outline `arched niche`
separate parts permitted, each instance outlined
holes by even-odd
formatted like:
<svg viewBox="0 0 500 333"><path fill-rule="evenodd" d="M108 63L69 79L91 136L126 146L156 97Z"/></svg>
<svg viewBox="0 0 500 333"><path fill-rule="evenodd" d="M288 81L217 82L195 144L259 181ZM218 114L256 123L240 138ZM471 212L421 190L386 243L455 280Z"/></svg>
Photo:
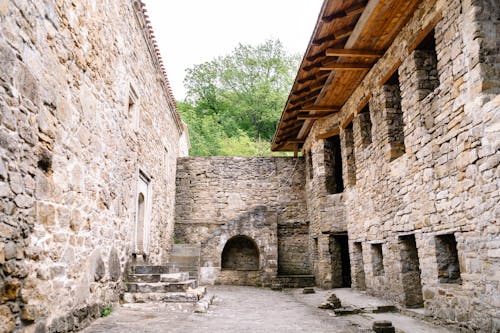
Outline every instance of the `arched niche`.
<svg viewBox="0 0 500 333"><path fill-rule="evenodd" d="M244 235L239 235L231 238L227 241L222 252L221 259L221 270L237 270L246 271L259 270L259 250L254 240Z"/></svg>

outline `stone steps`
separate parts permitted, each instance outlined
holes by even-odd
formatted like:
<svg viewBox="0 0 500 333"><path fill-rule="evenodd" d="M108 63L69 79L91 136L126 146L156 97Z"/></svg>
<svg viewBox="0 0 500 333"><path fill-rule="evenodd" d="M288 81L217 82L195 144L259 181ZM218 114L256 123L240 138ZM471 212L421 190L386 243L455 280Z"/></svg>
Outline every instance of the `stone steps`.
<svg viewBox="0 0 500 333"><path fill-rule="evenodd" d="M190 279L188 272L182 272L170 273L170 267L166 265L165 266L149 265L140 265L131 267L127 280L127 291L123 294L122 298L125 303L167 302L197 302L205 294L205 288L198 288L196 279Z"/></svg>
<svg viewBox="0 0 500 333"><path fill-rule="evenodd" d="M190 302L195 303L202 298L204 292L167 292L140 292L134 293L130 292L126 292L123 296L123 301L127 303L136 303L159 302L166 302L171 303L176 302L181 303Z"/></svg>
<svg viewBox="0 0 500 333"><path fill-rule="evenodd" d="M172 283L158 282L151 283L145 282L133 282L127 284L127 292L131 292L136 293L138 292L143 293L155 293L178 292L184 292L190 289L195 289L197 286L197 280L192 279L185 281Z"/></svg>

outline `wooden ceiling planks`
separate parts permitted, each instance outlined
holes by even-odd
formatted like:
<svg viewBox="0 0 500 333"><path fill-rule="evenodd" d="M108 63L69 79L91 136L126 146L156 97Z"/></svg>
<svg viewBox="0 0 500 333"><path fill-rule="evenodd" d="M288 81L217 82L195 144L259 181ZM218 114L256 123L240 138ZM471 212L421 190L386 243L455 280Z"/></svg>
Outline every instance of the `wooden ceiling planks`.
<svg viewBox="0 0 500 333"><path fill-rule="evenodd" d="M324 107L333 106L337 109L343 105L364 77L374 63L390 45L396 36L409 19L421 0L352 0L345 1L333 0L325 0L321 9L316 26L298 72L293 86L280 120L272 145L272 150L293 150L295 146L283 141L288 140L304 140L310 130L315 119L320 117L315 110L303 110L305 104L309 107L320 104ZM297 126L290 129L290 124L295 122ZM303 111L310 111L309 116L305 115ZM351 53L346 49L354 49ZM296 119L300 111L301 117Z"/></svg>

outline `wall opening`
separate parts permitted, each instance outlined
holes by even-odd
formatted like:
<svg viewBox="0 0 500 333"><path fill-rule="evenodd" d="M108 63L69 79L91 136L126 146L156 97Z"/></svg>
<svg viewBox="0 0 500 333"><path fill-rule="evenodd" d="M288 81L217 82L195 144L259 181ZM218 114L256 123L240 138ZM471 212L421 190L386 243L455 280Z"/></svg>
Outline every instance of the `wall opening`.
<svg viewBox="0 0 500 333"><path fill-rule="evenodd" d="M376 276L383 276L385 272L384 270L383 259L383 255L382 244L371 244L371 249L372 265L373 275Z"/></svg>
<svg viewBox="0 0 500 333"><path fill-rule="evenodd" d="M398 71L396 71L386 83L383 87L385 98L384 112L385 116L385 124L387 127L388 146L386 154L387 160L391 161L401 156L405 153L404 132L404 127L403 114L401 104L401 95Z"/></svg>
<svg viewBox="0 0 500 333"><path fill-rule="evenodd" d="M344 172L344 184L351 185L356 185L356 166L354 146L353 126L352 121L343 131L343 147L345 159L343 168Z"/></svg>
<svg viewBox="0 0 500 333"><path fill-rule="evenodd" d="M226 243L222 252L221 259L221 268L224 270L259 270L259 251L255 242L250 237L239 235L229 239Z"/></svg>
<svg viewBox="0 0 500 333"><path fill-rule="evenodd" d="M329 250L331 257L332 263L332 287L351 287L351 269L349 253L348 240L348 235L331 235L329 241Z"/></svg>
<svg viewBox="0 0 500 333"><path fill-rule="evenodd" d="M352 262L354 273L354 286L361 290L366 290L366 284L363 257L362 242L353 242L353 249L351 259L352 257Z"/></svg>
<svg viewBox="0 0 500 333"><path fill-rule="evenodd" d="M421 273L415 237L414 235L399 236L400 253L402 272L402 281L404 293L404 301L406 306L414 308L423 306L423 301L421 279Z"/></svg>
<svg viewBox="0 0 500 333"><path fill-rule="evenodd" d="M141 171L139 171L139 176L137 192L136 203L135 226L135 235L134 254L140 254L144 255L148 253L149 245L149 232L150 224L151 206L150 179Z"/></svg>
<svg viewBox="0 0 500 333"><path fill-rule="evenodd" d="M337 135L331 137L324 140L324 152L325 170L325 174L326 188L329 194L342 193L344 190L342 175L342 158L340 141L340 137Z"/></svg>
<svg viewBox="0 0 500 333"><path fill-rule="evenodd" d="M278 224L277 236L278 234L278 275L306 275L311 274L311 268L309 254L309 222L282 222Z"/></svg>
<svg viewBox="0 0 500 333"><path fill-rule="evenodd" d="M416 66L419 74L418 77L418 88L420 92L419 97L421 99L425 98L430 93L436 89L439 85L439 77L437 67L437 60L436 45L434 33L433 29L415 49L414 54Z"/></svg>
<svg viewBox="0 0 500 333"><path fill-rule="evenodd" d="M440 283L461 283L460 268L458 257L457 247L457 243L454 234L448 234L436 236L436 252L438 271L438 278Z"/></svg>
<svg viewBox="0 0 500 333"><path fill-rule="evenodd" d="M370 144L372 143L372 125L370 109L369 104L368 104L358 113L361 140L361 144L365 147Z"/></svg>

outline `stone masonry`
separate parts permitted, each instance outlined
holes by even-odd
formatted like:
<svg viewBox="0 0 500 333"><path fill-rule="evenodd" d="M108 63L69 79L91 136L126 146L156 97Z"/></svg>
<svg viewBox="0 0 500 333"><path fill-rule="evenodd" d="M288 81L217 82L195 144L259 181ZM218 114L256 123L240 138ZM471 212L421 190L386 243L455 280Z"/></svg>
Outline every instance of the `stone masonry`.
<svg viewBox="0 0 500 333"><path fill-rule="evenodd" d="M175 233L176 241L201 245L200 283L205 284L222 283L256 285L269 285L274 277L279 273L294 274L311 274L308 253L308 225L304 186L304 159L281 157L277 158L201 157L179 159L177 169L177 180ZM256 244L260 257L258 270L234 269L222 269L221 261L222 253L228 240L236 236L244 236L249 238ZM282 259L278 265L278 258Z"/></svg>
<svg viewBox="0 0 500 333"><path fill-rule="evenodd" d="M480 0L424 1L387 51L366 76L338 114L315 123L304 145L305 156L310 156L312 169L306 183L308 213L310 222L311 250L317 284L326 287L336 285L334 253L330 239L345 232L349 239L352 287L398 302L403 307L424 307L426 314L469 331L497 333L500 329L500 227L499 223L500 93L500 7L496 1ZM340 140L344 190L339 193L331 191L332 139L320 140L315 137L341 125ZM408 51L408 47L420 31L427 31L428 35L414 50ZM399 67L386 83L380 80L398 63ZM369 94L371 98L364 109L357 104ZM352 123L347 119L354 113Z"/></svg>
<svg viewBox="0 0 500 333"><path fill-rule="evenodd" d="M0 1L0 295L0 331L51 332L71 331L85 326L88 318L99 316L102 307L117 302L123 288L122 279L125 268L134 254L153 263L167 261L173 230L176 158L187 153L187 139L153 43L141 4L133 1ZM141 248L137 249L136 215L143 207ZM139 179L144 179L149 192L138 205Z"/></svg>

